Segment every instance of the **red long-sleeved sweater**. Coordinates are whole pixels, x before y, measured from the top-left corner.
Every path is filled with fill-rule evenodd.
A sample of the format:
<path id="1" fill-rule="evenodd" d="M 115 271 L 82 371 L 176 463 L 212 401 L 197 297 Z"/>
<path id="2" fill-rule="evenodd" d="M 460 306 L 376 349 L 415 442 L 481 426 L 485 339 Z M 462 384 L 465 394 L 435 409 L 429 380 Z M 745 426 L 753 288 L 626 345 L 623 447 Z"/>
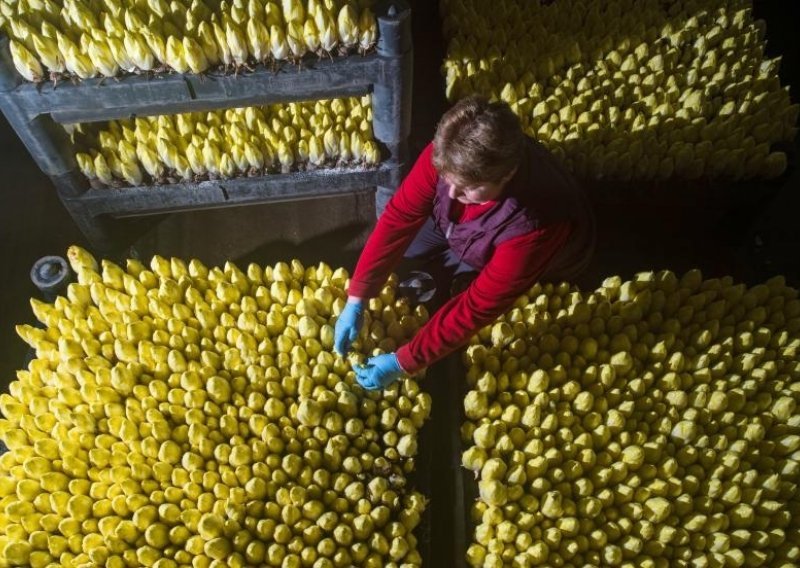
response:
<path id="1" fill-rule="evenodd" d="M 495 319 L 509 308 L 518 297 L 527 290 L 542 273 L 552 257 L 563 246 L 570 234 L 570 223 L 564 222 L 545 226 L 497 245 L 490 260 L 466 290 L 446 302 L 417 333 L 409 343 L 399 348 L 397 352 L 398 361 L 406 372 L 413 373 L 464 345 L 475 332 Z M 439 175 L 432 162 L 433 145 L 429 144 L 420 155 L 412 169 L 387 205 L 368 240 L 357 264 L 348 291 L 350 297 L 369 298 L 376 296 L 403 254 L 431 213 Z M 463 206 L 459 221 L 474 219 L 491 207 L 490 203 Z"/>

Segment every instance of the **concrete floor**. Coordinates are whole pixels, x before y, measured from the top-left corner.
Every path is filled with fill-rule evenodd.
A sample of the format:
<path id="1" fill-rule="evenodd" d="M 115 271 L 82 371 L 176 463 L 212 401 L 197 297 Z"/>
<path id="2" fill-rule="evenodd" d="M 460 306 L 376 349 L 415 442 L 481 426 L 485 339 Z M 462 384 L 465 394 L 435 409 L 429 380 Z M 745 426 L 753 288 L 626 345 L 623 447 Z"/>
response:
<path id="1" fill-rule="evenodd" d="M 800 225 L 797 221 L 800 195 L 795 143 L 792 171 L 777 182 L 704 189 L 679 183 L 644 187 L 591 186 L 599 222 L 599 246 L 595 259 L 579 285 L 594 288 L 606 275 L 619 274 L 627 278 L 637 271 L 667 268 L 680 272 L 697 266 L 710 276 L 729 274 L 752 284 L 775 274 L 783 274 L 796 286 L 800 284 Z M 162 217 L 133 244 L 137 255 L 146 259 L 156 253 L 166 256 L 196 257 L 211 265 L 228 261 L 269 263 L 295 257 L 304 262 L 327 262 L 352 268 L 374 221 L 373 194 L 369 191 L 355 195 L 300 202 L 185 213 Z M 39 171 L 4 119 L 0 119 L 0 165 L 4 174 L 0 194 L 0 258 L 5 276 L 0 291 L 0 391 L 4 389 L 24 360 L 26 346 L 14 333 L 14 325 L 33 320 L 27 300 L 37 292 L 28 279 L 31 264 L 42 255 L 63 254 L 69 244 L 87 244 L 59 201 L 49 179 Z M 415 76 L 411 157 L 415 157 L 431 138 L 437 121 L 446 106 L 439 67 L 444 53 L 436 3 L 422 0 L 412 3 L 414 8 Z M 439 412 L 435 412 L 424 445 L 429 453 L 419 482 L 440 502 L 453 502 L 452 471 L 458 464 L 435 460 L 435 454 L 455 454 L 447 431 L 458 403 L 452 400 L 457 378 L 445 364 L 434 368 L 428 384 Z M 797 99 L 800 48 L 797 35 L 788 31 L 797 17 L 787 17 L 783 3 L 756 1 L 756 15 L 768 20 L 769 53 L 784 53 L 782 80 L 796 88 L 793 98 Z M 433 507 L 424 540 L 438 544 L 431 550 L 432 566 L 443 566 L 453 542 L 452 511 Z M 446 468 L 441 477 L 435 468 Z"/>

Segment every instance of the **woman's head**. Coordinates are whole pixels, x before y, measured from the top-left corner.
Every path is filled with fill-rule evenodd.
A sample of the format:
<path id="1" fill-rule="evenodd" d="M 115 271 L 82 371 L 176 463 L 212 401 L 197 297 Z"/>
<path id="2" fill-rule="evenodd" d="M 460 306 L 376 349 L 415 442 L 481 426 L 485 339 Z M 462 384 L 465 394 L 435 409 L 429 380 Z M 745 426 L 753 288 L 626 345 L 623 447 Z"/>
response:
<path id="1" fill-rule="evenodd" d="M 447 181 L 458 190 L 459 200 L 468 203 L 478 203 L 496 198 L 505 184 L 516 171 L 523 151 L 524 137 L 519 121 L 508 105 L 502 102 L 491 103 L 481 97 L 473 96 L 461 100 L 445 113 L 439 124 L 434 138 L 433 161 L 434 165 Z"/>

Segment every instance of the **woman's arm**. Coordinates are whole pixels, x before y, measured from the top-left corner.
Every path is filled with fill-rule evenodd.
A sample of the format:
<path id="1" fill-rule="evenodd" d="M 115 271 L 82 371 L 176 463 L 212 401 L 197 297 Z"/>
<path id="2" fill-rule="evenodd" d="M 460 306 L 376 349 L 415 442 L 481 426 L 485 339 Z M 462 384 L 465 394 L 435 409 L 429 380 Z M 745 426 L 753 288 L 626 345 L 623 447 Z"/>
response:
<path id="1" fill-rule="evenodd" d="M 418 231 L 431 214 L 438 176 L 432 162 L 433 145 L 429 144 L 422 152 L 413 167 L 387 205 L 368 240 L 361 254 L 350 283 L 348 291 L 349 296 L 357 298 L 370 298 L 376 296 Z"/>
<path id="2" fill-rule="evenodd" d="M 443 305 L 417 333 L 412 340 L 397 351 L 398 360 L 404 371 L 411 373 L 431 364 L 467 343 L 471 336 L 484 326 L 492 322 L 511 307 L 516 299 L 530 287 L 541 275 L 554 255 L 564 246 L 572 228 L 567 221 L 546 227 L 509 240 L 497 246 L 492 258 L 466 290 Z"/>

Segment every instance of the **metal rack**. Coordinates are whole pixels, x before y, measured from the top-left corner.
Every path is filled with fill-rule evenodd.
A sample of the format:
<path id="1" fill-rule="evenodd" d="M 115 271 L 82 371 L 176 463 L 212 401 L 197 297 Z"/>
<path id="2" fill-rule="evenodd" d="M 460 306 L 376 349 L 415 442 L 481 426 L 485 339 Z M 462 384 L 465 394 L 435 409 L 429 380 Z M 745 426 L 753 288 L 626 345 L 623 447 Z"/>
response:
<path id="1" fill-rule="evenodd" d="M 363 57 L 358 55 L 286 66 L 277 73 L 260 66 L 253 72 L 235 76 L 164 75 L 152 77 L 130 75 L 116 79 L 91 79 L 80 82 L 36 85 L 24 81 L 13 66 L 7 38 L 0 38 L 0 108 L 42 171 L 50 177 L 65 207 L 93 246 L 105 249 L 112 244 L 108 218 L 304 199 L 355 192 L 376 186 L 376 213 L 380 213 L 401 180 L 406 160 L 411 111 L 412 49 L 409 6 L 405 0 L 381 0 L 376 7 L 379 34 L 376 52 Z M 244 178 L 119 189 L 92 189 L 78 168 L 70 139 L 61 125 L 265 104 L 363 95 L 372 92 L 374 138 L 382 148 L 384 159 L 377 169 L 357 170 L 338 169 Z"/>

